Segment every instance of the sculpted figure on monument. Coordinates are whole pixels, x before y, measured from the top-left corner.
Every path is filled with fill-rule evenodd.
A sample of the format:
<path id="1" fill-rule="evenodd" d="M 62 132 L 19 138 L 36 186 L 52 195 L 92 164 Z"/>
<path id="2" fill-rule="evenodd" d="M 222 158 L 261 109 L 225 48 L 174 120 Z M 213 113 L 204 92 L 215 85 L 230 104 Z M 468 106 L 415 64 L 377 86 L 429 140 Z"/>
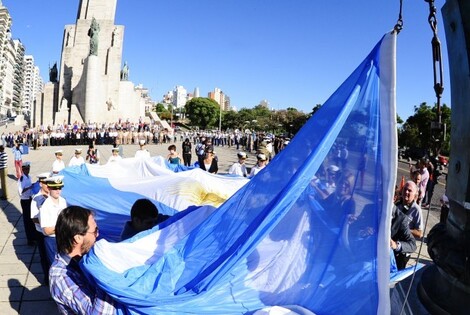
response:
<path id="1" fill-rule="evenodd" d="M 54 82 L 53 83 L 57 82 L 57 78 L 58 72 L 57 67 L 57 63 L 54 63 L 53 67 L 49 69 L 49 76 L 50 82 Z"/>
<path id="2" fill-rule="evenodd" d="M 121 81 L 128 81 L 129 69 L 128 64 L 127 66 L 127 62 L 125 62 L 122 70 L 121 71 Z"/>
<path id="3" fill-rule="evenodd" d="M 119 31 L 117 27 L 115 27 L 114 31 L 113 29 L 112 37 L 112 41 L 111 46 L 113 46 L 113 48 L 116 44 L 118 35 L 119 35 Z"/>
<path id="4" fill-rule="evenodd" d="M 106 102 L 108 112 L 109 111 L 111 111 L 112 109 L 116 109 L 115 108 L 111 99 L 110 97 Z"/>
<path id="5" fill-rule="evenodd" d="M 88 32 L 88 36 L 90 37 L 90 50 L 89 55 L 93 55 L 97 56 L 98 54 L 98 37 L 100 29 L 100 27 L 95 18 L 93 16 L 92 22 L 90 26 L 90 28 Z"/>

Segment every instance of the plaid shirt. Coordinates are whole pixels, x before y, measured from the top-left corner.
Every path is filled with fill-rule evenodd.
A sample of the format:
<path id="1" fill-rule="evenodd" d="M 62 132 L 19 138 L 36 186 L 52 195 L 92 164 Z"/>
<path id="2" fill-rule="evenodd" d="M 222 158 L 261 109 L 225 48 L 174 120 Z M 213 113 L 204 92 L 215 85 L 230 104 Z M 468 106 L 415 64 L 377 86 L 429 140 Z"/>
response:
<path id="1" fill-rule="evenodd" d="M 67 255 L 57 254 L 55 260 L 50 269 L 49 276 L 51 295 L 57 304 L 60 314 L 117 314 L 115 303 L 110 296 L 100 289 L 92 287 L 85 277 L 77 261 L 71 258 Z"/>

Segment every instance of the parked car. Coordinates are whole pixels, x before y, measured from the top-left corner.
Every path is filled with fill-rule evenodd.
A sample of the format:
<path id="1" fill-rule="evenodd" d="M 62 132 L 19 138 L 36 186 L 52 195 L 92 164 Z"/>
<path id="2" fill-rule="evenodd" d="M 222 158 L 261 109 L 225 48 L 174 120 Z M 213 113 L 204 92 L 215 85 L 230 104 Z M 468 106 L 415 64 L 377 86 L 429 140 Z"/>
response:
<path id="1" fill-rule="evenodd" d="M 442 155 L 438 155 L 438 161 L 441 165 L 446 166 L 447 166 L 449 162 L 448 158 Z"/>

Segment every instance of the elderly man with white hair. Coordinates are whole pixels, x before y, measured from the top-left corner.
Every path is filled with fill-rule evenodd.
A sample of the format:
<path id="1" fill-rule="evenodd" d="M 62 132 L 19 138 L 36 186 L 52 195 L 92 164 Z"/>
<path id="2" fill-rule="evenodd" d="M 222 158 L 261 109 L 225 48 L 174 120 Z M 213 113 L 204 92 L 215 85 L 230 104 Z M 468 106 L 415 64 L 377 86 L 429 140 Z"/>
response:
<path id="1" fill-rule="evenodd" d="M 407 215 L 411 220 L 409 224 L 410 230 L 415 238 L 419 238 L 423 237 L 423 233 L 424 225 L 422 211 L 420 207 L 416 202 L 416 197 L 418 193 L 418 187 L 412 180 L 407 181 L 403 187 L 402 194 L 402 200 L 396 204 L 397 208 Z"/>

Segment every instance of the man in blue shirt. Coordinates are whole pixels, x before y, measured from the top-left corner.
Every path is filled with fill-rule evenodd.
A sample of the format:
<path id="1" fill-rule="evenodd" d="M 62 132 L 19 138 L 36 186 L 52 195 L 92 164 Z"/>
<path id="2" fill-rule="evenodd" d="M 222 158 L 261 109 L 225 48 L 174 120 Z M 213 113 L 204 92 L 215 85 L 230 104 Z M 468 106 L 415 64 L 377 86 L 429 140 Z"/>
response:
<path id="1" fill-rule="evenodd" d="M 61 314 L 116 314 L 117 310 L 121 306 L 102 290 L 90 284 L 80 268 L 79 261 L 91 248 L 94 244 L 99 233 L 98 227 L 90 210 L 77 206 L 69 206 L 60 213 L 55 227 L 55 231 L 58 253 L 50 269 L 49 275 L 50 289 L 51 295 L 57 304 Z"/>

